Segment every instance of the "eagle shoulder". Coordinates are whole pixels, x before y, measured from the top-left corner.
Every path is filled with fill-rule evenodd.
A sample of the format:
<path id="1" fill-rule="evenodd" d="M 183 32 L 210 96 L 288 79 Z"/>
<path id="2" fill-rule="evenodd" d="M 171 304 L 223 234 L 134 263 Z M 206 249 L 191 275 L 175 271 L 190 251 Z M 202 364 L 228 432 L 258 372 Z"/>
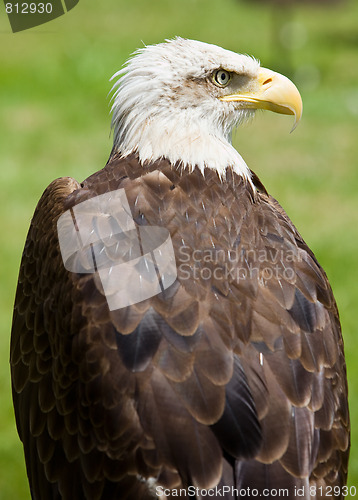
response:
<path id="1" fill-rule="evenodd" d="M 45 487 L 61 492 L 64 499 L 91 490 L 93 497 L 116 498 L 151 498 L 152 492 L 145 479 L 156 478 L 158 484 L 169 488 L 195 486 L 208 489 L 216 484 L 249 487 L 257 486 L 257 476 L 267 478 L 270 484 L 288 484 L 292 489 L 309 483 L 322 484 L 323 470 L 329 484 L 343 484 L 349 444 L 343 345 L 335 302 L 325 274 L 283 210 L 262 188 L 254 192 L 249 184 L 229 170 L 223 183 L 214 171 L 184 170 L 162 159 L 143 167 L 134 156 L 113 158 L 106 167 L 80 184 L 72 180 L 53 182 L 42 197 L 32 221 L 21 266 L 13 326 L 11 356 L 15 408 L 20 435 L 24 443 L 30 482 L 35 493 Z M 66 272 L 60 257 L 56 227 L 57 219 L 63 212 L 86 199 L 124 188 L 134 222 L 139 226 L 163 226 L 170 232 L 179 276 L 173 285 L 159 294 L 136 304 L 110 312 L 98 276 Z"/>

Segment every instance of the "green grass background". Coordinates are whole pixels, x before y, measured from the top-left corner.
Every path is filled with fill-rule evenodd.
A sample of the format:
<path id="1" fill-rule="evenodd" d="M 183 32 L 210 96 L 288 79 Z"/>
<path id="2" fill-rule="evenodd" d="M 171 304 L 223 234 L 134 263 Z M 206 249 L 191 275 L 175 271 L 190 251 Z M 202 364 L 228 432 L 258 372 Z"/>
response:
<path id="1" fill-rule="evenodd" d="M 254 122 L 240 129 L 235 135 L 235 144 L 251 168 L 255 170 L 268 189 L 282 204 L 326 270 L 332 284 L 341 314 L 347 357 L 352 425 L 352 444 L 349 484 L 358 487 L 357 421 L 358 417 L 358 364 L 355 359 L 358 351 L 358 342 L 355 332 L 358 298 L 357 264 L 358 226 L 357 202 L 358 174 L 358 1 L 348 0 L 335 7 L 298 6 L 291 10 L 273 9 L 269 5 L 239 0 L 105 0 L 83 0 L 69 13 L 41 27 L 15 34 L 11 33 L 3 4 L 0 10 L 0 284 L 0 500 L 29 499 L 21 444 L 17 438 L 11 400 L 8 355 L 12 309 L 19 264 L 26 234 L 35 205 L 45 187 L 56 177 L 69 175 L 81 180 L 104 165 L 110 151 L 108 92 L 110 87 L 109 79 L 136 47 L 179 35 L 218 44 L 232 50 L 254 55 L 267 67 L 289 73 L 299 87 L 304 101 L 304 116 L 298 128 L 290 136 L 291 118 L 267 113 L 258 114 Z"/>

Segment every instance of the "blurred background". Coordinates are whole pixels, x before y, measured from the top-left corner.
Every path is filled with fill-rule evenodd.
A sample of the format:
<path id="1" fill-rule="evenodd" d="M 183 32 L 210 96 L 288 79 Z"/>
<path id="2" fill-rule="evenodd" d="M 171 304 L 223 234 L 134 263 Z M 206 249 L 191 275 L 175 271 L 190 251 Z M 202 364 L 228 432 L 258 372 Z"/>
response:
<path id="1" fill-rule="evenodd" d="M 109 102 L 107 95 L 111 87 L 109 79 L 136 48 L 179 35 L 217 44 L 231 50 L 250 54 L 261 60 L 262 65 L 284 73 L 294 80 L 301 92 L 304 104 L 303 120 L 293 134 L 289 134 L 292 124 L 291 118 L 268 113 L 258 113 L 254 122 L 238 130 L 234 138 L 235 145 L 251 168 L 257 173 L 270 193 L 279 200 L 327 272 L 340 310 L 347 358 L 352 426 L 352 443 L 349 484 L 358 487 L 358 363 L 354 360 L 358 350 L 358 338 L 355 333 L 358 306 L 357 254 L 358 238 L 358 2 L 354 0 L 275 0 L 150 0 L 105 0 L 83 0 L 69 13 L 37 28 L 12 35 L 3 3 L 0 7 L 0 190 L 1 194 L 0 239 L 0 500 L 29 499 L 22 447 L 16 432 L 12 407 L 8 359 L 12 310 L 19 265 L 26 234 L 34 208 L 45 187 L 57 176 L 71 176 L 80 181 L 105 165 L 111 148 Z"/>

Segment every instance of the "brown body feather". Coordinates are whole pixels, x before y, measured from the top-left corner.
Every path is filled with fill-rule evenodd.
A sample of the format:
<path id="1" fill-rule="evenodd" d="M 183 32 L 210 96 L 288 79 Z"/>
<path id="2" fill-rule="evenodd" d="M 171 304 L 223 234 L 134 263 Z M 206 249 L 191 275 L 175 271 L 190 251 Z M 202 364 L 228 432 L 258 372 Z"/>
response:
<path id="1" fill-rule="evenodd" d="M 295 488 L 305 488 L 305 498 L 325 498 L 326 486 L 345 485 L 349 445 L 349 425 L 345 361 L 337 308 L 325 274 L 281 207 L 266 192 L 257 179 L 257 191 L 229 169 L 222 183 L 214 171 L 182 170 L 163 159 L 143 168 L 134 155 L 124 159 L 116 156 L 104 168 L 80 184 L 69 178 L 55 180 L 45 191 L 34 214 L 23 255 L 15 304 L 11 346 L 11 366 L 14 404 L 19 435 L 23 443 L 32 497 L 37 500 L 62 499 L 144 500 L 155 497 L 155 487 L 146 479 L 153 478 L 165 488 L 230 486 L 244 489 L 287 488 L 290 500 L 297 497 Z M 178 278 L 172 286 L 160 294 L 135 305 L 110 312 L 97 274 L 74 274 L 65 270 L 59 249 L 56 224 L 60 214 L 86 199 L 124 187 L 134 220 L 139 225 L 163 226 L 170 231 L 177 262 Z M 317 486 L 317 496 L 309 495 L 308 485 Z M 228 500 L 241 497 L 227 492 Z"/>

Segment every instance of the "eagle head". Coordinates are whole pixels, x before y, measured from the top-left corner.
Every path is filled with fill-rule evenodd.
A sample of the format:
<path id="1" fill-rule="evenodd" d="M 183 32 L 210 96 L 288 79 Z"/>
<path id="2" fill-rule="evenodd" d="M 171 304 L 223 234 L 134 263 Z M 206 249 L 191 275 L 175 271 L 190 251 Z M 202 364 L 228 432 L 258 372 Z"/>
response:
<path id="1" fill-rule="evenodd" d="M 256 109 L 265 109 L 295 116 L 295 128 L 302 114 L 302 101 L 296 86 L 285 76 L 262 67 L 256 59 L 229 51 L 217 46 L 198 41 L 176 38 L 159 44 L 147 46 L 136 51 L 123 68 L 111 78 L 119 78 L 113 86 L 112 125 L 114 132 L 114 151 L 126 155 L 136 152 L 142 164 L 166 157 L 173 164 L 178 162 L 184 167 L 192 168 L 196 166 L 203 171 L 205 167 L 216 169 L 221 177 L 228 166 L 244 177 L 250 178 L 250 172 L 243 159 L 230 143 L 233 129 L 252 115 Z"/>

